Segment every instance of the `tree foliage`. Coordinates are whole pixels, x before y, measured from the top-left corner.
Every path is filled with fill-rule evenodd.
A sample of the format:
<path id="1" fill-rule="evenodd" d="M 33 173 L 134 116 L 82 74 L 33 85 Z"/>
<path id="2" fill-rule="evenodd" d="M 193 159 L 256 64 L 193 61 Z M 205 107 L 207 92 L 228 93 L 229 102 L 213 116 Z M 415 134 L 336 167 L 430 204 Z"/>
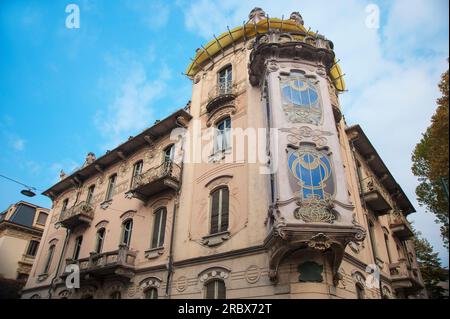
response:
<path id="1" fill-rule="evenodd" d="M 420 232 L 416 232 L 413 240 L 415 248 L 415 251 L 421 274 L 429 297 L 435 299 L 444 298 L 445 289 L 438 285 L 440 282 L 448 280 L 448 270 L 443 268 L 442 268 L 438 253 L 433 251 L 433 247 L 431 245 L 426 239 L 422 237 Z"/>
<path id="2" fill-rule="evenodd" d="M 437 223 L 441 224 L 441 235 L 448 250 L 449 244 L 449 216 L 448 212 L 449 206 L 443 185 L 445 183 L 448 190 L 449 174 L 449 142 L 448 138 L 449 130 L 449 74 L 448 70 L 442 76 L 439 86 L 442 96 L 437 101 L 437 109 L 431 120 L 431 124 L 423 135 L 421 140 L 416 146 L 412 156 L 412 171 L 414 175 L 418 177 L 420 183 L 416 189 L 416 193 L 419 204 L 435 215 Z"/>

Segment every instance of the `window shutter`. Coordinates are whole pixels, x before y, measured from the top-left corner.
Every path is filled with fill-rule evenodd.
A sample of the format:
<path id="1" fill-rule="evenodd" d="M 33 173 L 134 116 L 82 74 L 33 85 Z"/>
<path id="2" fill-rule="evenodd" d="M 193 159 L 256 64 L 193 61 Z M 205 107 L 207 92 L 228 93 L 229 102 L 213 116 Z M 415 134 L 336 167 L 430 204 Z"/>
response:
<path id="1" fill-rule="evenodd" d="M 215 281 L 210 281 L 206 286 L 206 299 L 214 299 Z"/>
<path id="2" fill-rule="evenodd" d="M 211 234 L 217 233 L 219 231 L 218 227 L 219 209 L 219 197 L 220 193 L 220 189 L 212 193 L 211 213 L 211 231 L 210 229 Z"/>
<path id="3" fill-rule="evenodd" d="M 225 231 L 228 229 L 229 223 L 229 192 L 228 188 L 223 188 L 222 190 L 221 188 L 222 194 L 222 205 L 221 224 L 221 229 L 218 231 Z"/>
<path id="4" fill-rule="evenodd" d="M 225 285 L 223 281 L 217 281 L 216 283 L 218 286 L 218 290 L 217 299 L 225 299 L 226 297 L 226 290 Z"/>

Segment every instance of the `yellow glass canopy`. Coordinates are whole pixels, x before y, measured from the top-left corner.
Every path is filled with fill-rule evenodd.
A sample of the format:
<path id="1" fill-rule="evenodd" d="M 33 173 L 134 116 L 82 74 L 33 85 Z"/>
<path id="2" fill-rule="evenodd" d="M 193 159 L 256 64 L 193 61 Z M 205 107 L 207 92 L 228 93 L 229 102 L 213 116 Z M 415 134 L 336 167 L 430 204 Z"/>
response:
<path id="1" fill-rule="evenodd" d="M 198 50 L 196 56 L 186 70 L 186 75 L 194 77 L 200 69 L 200 65 L 204 62 L 231 45 L 242 39 L 248 39 L 253 37 L 257 34 L 267 33 L 268 29 L 278 29 L 287 32 L 299 32 L 313 36 L 317 33 L 305 29 L 304 26 L 298 24 L 293 20 L 285 20 L 274 18 L 260 20 L 257 24 L 248 23 L 225 32 Z M 342 72 L 338 64 L 336 62 L 330 70 L 331 78 L 335 86 L 338 91 L 345 91 L 345 84 Z M 303 40 L 303 36 L 297 36 L 299 40 Z"/>

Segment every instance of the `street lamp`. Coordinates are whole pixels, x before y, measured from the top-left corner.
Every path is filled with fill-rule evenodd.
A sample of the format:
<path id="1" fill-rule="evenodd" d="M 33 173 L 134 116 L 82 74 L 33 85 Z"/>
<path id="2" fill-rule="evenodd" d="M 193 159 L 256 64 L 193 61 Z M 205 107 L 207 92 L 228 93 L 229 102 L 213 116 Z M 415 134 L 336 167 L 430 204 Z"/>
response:
<path id="1" fill-rule="evenodd" d="M 6 179 L 21 185 L 26 187 L 26 189 L 21 190 L 20 193 L 28 197 L 33 197 L 36 195 L 35 190 L 36 192 L 36 188 L 28 186 L 28 185 L 22 183 L 8 177 L 0 174 L 0 177 L 2 177 Z"/>

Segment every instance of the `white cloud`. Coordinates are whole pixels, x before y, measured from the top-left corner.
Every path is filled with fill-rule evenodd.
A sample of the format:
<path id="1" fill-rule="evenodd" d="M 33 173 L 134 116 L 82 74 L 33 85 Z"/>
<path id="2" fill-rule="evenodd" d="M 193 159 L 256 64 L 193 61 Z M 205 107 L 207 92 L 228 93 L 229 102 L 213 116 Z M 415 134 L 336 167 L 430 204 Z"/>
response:
<path id="1" fill-rule="evenodd" d="M 12 147 L 13 145 L 14 150 L 19 151 L 23 151 L 25 148 L 25 140 L 21 138 L 17 137 L 15 138 L 14 138 L 12 142 Z"/>
<path id="2" fill-rule="evenodd" d="M 126 1 L 126 6 L 138 15 L 140 23 L 148 28 L 153 31 L 161 28 L 165 26 L 169 20 L 170 14 L 170 10 L 168 5 L 162 1 L 133 0 L 128 0 L 130 1 Z"/>
<path id="3" fill-rule="evenodd" d="M 213 34 L 219 35 L 226 30 L 226 26 L 234 27 L 241 24 L 253 7 L 261 7 L 270 17 L 288 17 L 292 11 L 300 11 L 305 21 L 305 26 L 321 33 L 334 42 L 336 55 L 344 72 L 349 92 L 341 95 L 341 102 L 348 124 L 360 124 L 395 177 L 419 212 L 412 215 L 415 225 L 440 253 L 444 260 L 444 264 L 448 265 L 448 253 L 442 245 L 439 233 L 439 226 L 434 223 L 434 217 L 416 204 L 415 189 L 418 182 L 411 172 L 411 153 L 430 121 L 431 116 L 436 106 L 435 101 L 439 94 L 437 87 L 441 75 L 448 67 L 446 61 L 448 54 L 448 1 L 402 0 L 391 2 L 380 2 L 381 14 L 381 29 L 371 29 L 366 27 L 365 22 L 367 17 L 366 6 L 375 1 L 358 1 L 354 0 L 336 1 L 323 0 L 313 1 L 242 1 L 234 0 L 223 2 L 200 0 L 186 3 L 180 0 L 178 6 L 186 6 L 185 17 L 185 24 L 188 30 L 210 41 Z"/>
<path id="4" fill-rule="evenodd" d="M 134 58 L 132 53 L 126 51 L 119 60 L 108 55 L 107 60 L 113 70 L 112 74 L 105 78 L 102 78 L 100 82 L 101 87 L 106 87 L 106 91 L 117 92 L 108 105 L 97 113 L 94 120 L 97 127 L 105 138 L 107 138 L 107 142 L 104 148 L 109 149 L 114 147 L 123 142 L 128 136 L 132 135 L 153 123 L 154 116 L 153 111 L 153 103 L 164 96 L 167 90 L 167 81 L 171 79 L 171 71 L 167 65 L 163 64 L 160 67 L 158 73 L 151 80 L 144 64 Z M 120 78 L 120 82 L 116 81 Z"/>

